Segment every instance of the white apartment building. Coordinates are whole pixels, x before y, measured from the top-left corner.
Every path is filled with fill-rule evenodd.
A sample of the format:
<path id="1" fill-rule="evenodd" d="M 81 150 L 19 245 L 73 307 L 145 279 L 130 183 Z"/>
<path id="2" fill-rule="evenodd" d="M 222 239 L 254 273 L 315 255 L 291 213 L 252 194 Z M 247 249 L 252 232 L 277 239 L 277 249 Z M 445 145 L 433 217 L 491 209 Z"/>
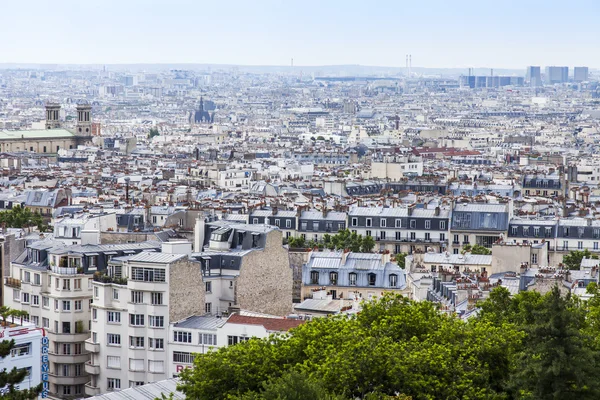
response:
<path id="1" fill-rule="evenodd" d="M 108 267 L 109 275 L 93 281 L 92 335 L 85 343 L 85 348 L 92 354 L 85 370 L 92 376 L 85 388 L 85 394 L 91 396 L 167 379 L 168 357 L 167 348 L 169 323 L 191 315 L 198 315 L 204 312 L 205 295 L 200 263 L 189 259 L 191 243 L 163 243 L 162 252 L 144 252 L 131 256 L 116 257 L 111 260 Z"/>
<path id="2" fill-rule="evenodd" d="M 393 181 L 397 181 L 406 176 L 423 176 L 423 166 L 424 166 L 422 158 L 411 155 L 406 155 L 404 156 L 385 156 L 380 160 L 372 160 L 370 176 L 372 178 L 385 179 Z"/>
<path id="3" fill-rule="evenodd" d="M 42 382 L 42 352 L 41 348 L 42 344 L 43 330 L 28 322 L 18 323 L 21 321 L 15 320 L 16 324 L 9 324 L 14 326 L 4 327 L 0 325 L 0 342 L 4 341 L 15 340 L 15 346 L 11 350 L 11 354 L 4 358 L 0 358 L 0 371 L 5 370 L 9 371 L 16 367 L 18 369 L 26 369 L 29 375 L 19 384 L 14 387 L 18 390 L 24 390 L 32 388 L 38 385 Z M 8 385 L 4 387 L 0 387 L 0 397 L 7 393 L 8 389 Z M 47 354 L 45 360 L 47 365 Z"/>
<path id="4" fill-rule="evenodd" d="M 56 220 L 54 223 L 54 239 L 62 242 L 67 245 L 92 244 L 100 244 L 100 233 L 112 230 L 117 231 L 117 224 L 116 213 L 103 213 L 101 214 L 81 214 L 73 216 L 66 216 Z"/>

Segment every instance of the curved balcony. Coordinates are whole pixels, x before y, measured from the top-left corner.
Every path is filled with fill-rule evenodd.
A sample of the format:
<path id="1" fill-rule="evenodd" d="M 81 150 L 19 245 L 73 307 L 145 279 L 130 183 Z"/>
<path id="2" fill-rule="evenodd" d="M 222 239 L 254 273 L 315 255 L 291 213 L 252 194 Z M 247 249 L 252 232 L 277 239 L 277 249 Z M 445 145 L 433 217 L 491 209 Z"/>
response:
<path id="1" fill-rule="evenodd" d="M 90 338 L 90 332 L 76 333 L 64 334 L 66 333 L 56 333 L 51 331 L 47 331 L 47 334 L 50 340 L 54 342 L 67 343 L 72 343 L 83 342 Z"/>
<path id="2" fill-rule="evenodd" d="M 100 388 L 96 386 L 92 386 L 92 382 L 90 381 L 85 384 L 85 392 L 86 396 L 96 396 L 100 394 Z"/>
<path id="3" fill-rule="evenodd" d="M 90 377 L 85 375 L 83 376 L 62 376 L 56 375 L 52 373 L 49 373 L 49 382 L 58 385 L 75 385 L 84 384 L 89 381 Z"/>
<path id="4" fill-rule="evenodd" d="M 91 364 L 91 361 L 89 361 L 85 363 L 85 372 L 92 375 L 99 375 L 100 373 L 100 366 Z"/>
<path id="5" fill-rule="evenodd" d="M 91 338 L 89 338 L 84 341 L 84 346 L 85 350 L 91 353 L 99 353 L 100 351 L 100 344 L 98 343 L 94 343 Z"/>
<path id="6" fill-rule="evenodd" d="M 90 353 L 86 352 L 82 354 L 74 355 L 61 354 L 50 352 L 49 354 L 51 362 L 63 364 L 81 364 L 87 362 L 90 358 Z"/>

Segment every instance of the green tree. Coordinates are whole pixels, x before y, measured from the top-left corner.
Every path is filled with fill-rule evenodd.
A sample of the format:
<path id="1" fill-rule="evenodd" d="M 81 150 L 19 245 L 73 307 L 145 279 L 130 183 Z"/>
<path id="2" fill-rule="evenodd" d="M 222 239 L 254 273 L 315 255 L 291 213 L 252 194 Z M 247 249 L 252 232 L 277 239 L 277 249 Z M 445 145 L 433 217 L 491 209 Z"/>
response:
<path id="1" fill-rule="evenodd" d="M 366 236 L 362 238 L 362 242 L 360 246 L 360 251 L 364 253 L 368 253 L 372 252 L 375 246 L 375 242 L 373 238 L 372 237 L 367 235 L 368 236 Z"/>
<path id="2" fill-rule="evenodd" d="M 0 224 L 4 224 L 8 227 L 15 228 L 29 228 L 35 226 L 42 232 L 46 231 L 47 226 L 38 212 L 33 213 L 30 209 L 21 207 L 20 205 L 16 205 L 11 209 L 6 211 L 0 212 Z"/>
<path id="3" fill-rule="evenodd" d="M 23 390 L 19 390 L 16 388 L 28 375 L 27 369 L 18 369 L 15 367 L 10 371 L 5 370 L 0 370 L 0 388 L 7 389 L 7 393 L 3 394 L 2 398 L 9 400 L 27 400 L 36 398 L 42 390 L 42 384 L 32 388 Z M 15 345 L 14 339 L 0 341 L 0 360 L 10 355 L 11 351 Z M 6 307 L 1 307 L 0 312 L 4 320 L 3 322 L 6 326 L 6 317 L 12 314 L 10 309 Z"/>
<path id="4" fill-rule="evenodd" d="M 325 140 L 326 139 L 322 136 L 318 136 L 316 139 L 316 140 L 321 141 Z"/>
<path id="5" fill-rule="evenodd" d="M 398 265 L 400 268 L 405 269 L 406 265 L 405 264 L 405 259 L 408 254 L 406 253 L 399 253 L 395 255 L 394 256 L 394 260 Z"/>
<path id="6" fill-rule="evenodd" d="M 150 129 L 148 136 L 149 139 L 151 139 L 156 136 L 159 136 L 160 134 L 157 128 L 155 127 L 154 127 Z"/>
<path id="7" fill-rule="evenodd" d="M 594 255 L 587 249 L 582 251 L 580 250 L 576 250 L 572 251 L 568 254 L 563 256 L 563 263 L 567 269 L 572 270 L 579 270 L 580 268 L 581 262 L 584 257 L 594 259 L 598 259 L 598 256 Z"/>
<path id="8" fill-rule="evenodd" d="M 491 255 L 492 253 L 492 251 L 485 247 L 481 245 L 475 244 L 477 245 L 472 246 L 470 250 L 471 254 L 482 255 Z"/>

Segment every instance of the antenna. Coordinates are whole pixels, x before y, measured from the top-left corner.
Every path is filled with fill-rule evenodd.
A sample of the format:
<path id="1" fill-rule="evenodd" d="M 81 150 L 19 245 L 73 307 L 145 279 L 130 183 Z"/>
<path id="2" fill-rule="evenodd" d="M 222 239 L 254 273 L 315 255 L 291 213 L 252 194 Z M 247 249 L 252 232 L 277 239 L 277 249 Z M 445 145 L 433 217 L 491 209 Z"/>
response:
<path id="1" fill-rule="evenodd" d="M 292 69 L 294 65 L 294 60 L 295 59 L 291 58 L 291 65 Z"/>
<path id="2" fill-rule="evenodd" d="M 406 65 L 406 71 L 409 76 L 409 64 L 408 57 L 409 57 L 407 53 L 406 58 L 406 62 L 405 67 Z"/>
<path id="3" fill-rule="evenodd" d="M 413 75 L 412 74 L 412 55 L 409 55 L 409 76 Z"/>

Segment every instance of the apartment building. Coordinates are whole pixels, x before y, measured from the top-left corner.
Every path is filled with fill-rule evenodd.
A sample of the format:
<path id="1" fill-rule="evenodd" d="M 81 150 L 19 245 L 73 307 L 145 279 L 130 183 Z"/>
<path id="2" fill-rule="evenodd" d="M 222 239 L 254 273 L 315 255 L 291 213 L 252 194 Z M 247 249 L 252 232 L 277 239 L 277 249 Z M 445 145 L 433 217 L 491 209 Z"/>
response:
<path id="1" fill-rule="evenodd" d="M 205 297 L 204 284 L 200 263 L 189 258 L 192 243 L 182 242 L 163 243 L 161 252 L 143 252 L 133 255 L 114 258 L 109 264 L 106 275 L 96 276 L 92 283 L 93 299 L 91 318 L 91 336 L 85 342 L 85 350 L 92 354 L 85 367 L 91 377 L 85 386 L 85 394 L 91 396 L 141 385 L 166 379 L 169 365 L 167 347 L 170 321 L 177 321 L 192 315 L 204 314 Z"/>
<path id="2" fill-rule="evenodd" d="M 489 248 L 502 237 L 507 238 L 509 216 L 512 216 L 512 203 L 456 203 L 453 207 L 451 218 L 450 235 L 452 241 L 449 247 L 454 254 L 458 254 L 464 245 L 480 245 Z"/>
<path id="3" fill-rule="evenodd" d="M 195 234 L 196 251 L 191 256 L 201 263 L 206 295 L 205 312 L 217 314 L 226 312 L 231 306 L 250 311 L 282 316 L 289 314 L 292 310 L 292 293 L 293 279 L 287 249 L 282 246 L 282 232 L 274 226 L 245 224 L 225 220 L 207 221 L 200 219 L 197 223 Z"/>
<path id="4" fill-rule="evenodd" d="M 85 214 L 81 214 L 72 216 L 72 215 L 65 216 L 59 219 L 54 222 L 54 239 L 61 241 L 67 245 L 86 244 L 100 244 L 100 233 L 106 231 L 117 231 L 117 222 L 116 213 L 111 213 Z"/>
<path id="5" fill-rule="evenodd" d="M 160 245 L 152 242 L 122 245 L 74 245 L 68 246 L 61 242 L 47 239 L 33 242 L 11 264 L 10 276 L 4 280 L 4 303 L 11 308 L 26 311 L 29 315 L 29 320 L 36 326 L 45 330 L 49 339 L 49 392 L 51 396 L 61 398 L 82 397 L 84 393 L 84 385 L 89 381 L 88 372 L 84 366 L 91 356 L 84 346 L 84 341 L 90 337 L 92 298 L 92 280 L 95 273 L 106 271 L 108 262 L 111 257 L 137 253 L 145 249 L 155 249 Z"/>
<path id="6" fill-rule="evenodd" d="M 381 251 L 387 250 L 395 254 L 402 253 L 412 253 L 416 251 L 424 252 L 431 248 L 438 252 L 446 249 L 449 224 L 449 210 L 438 207 L 432 208 L 426 208 L 422 206 L 411 205 L 407 207 L 352 207 L 348 214 L 349 228 L 352 232 L 356 231 L 360 235 L 373 237 L 377 244 L 375 250 Z"/>
<path id="7" fill-rule="evenodd" d="M 307 211 L 299 210 L 298 225 L 297 235 L 299 235 L 308 241 L 313 240 L 317 241 L 322 240 L 323 236 L 326 234 L 334 235 L 341 230 L 346 229 L 347 225 L 347 215 L 345 212 L 329 211 Z"/>
<path id="8" fill-rule="evenodd" d="M 276 207 L 273 207 L 272 210 L 253 210 L 249 216 L 249 223 L 254 225 L 259 224 L 267 224 L 273 226 L 275 226 L 281 230 L 284 237 L 287 238 L 294 236 L 297 228 L 297 212 L 292 210 L 280 210 Z"/>
<path id="9" fill-rule="evenodd" d="M 381 295 L 386 292 L 405 293 L 406 285 L 406 278 L 404 270 L 395 263 L 391 262 L 389 253 L 379 254 L 367 253 L 335 252 L 312 252 L 307 263 L 303 266 L 302 275 L 302 300 L 312 298 L 312 292 L 326 290 L 335 299 L 370 299 Z"/>
<path id="10" fill-rule="evenodd" d="M 0 371 L 10 371 L 14 368 L 28 370 L 28 376 L 14 388 L 18 390 L 24 390 L 32 388 L 38 385 L 44 381 L 42 397 L 47 396 L 48 392 L 47 374 L 42 377 L 42 363 L 47 367 L 48 361 L 48 356 L 42 352 L 42 346 L 46 347 L 45 353 L 47 349 L 47 338 L 43 334 L 43 330 L 36 327 L 33 323 L 15 319 L 13 323 L 9 318 L 7 326 L 3 326 L 0 322 L 0 342 L 14 340 L 15 344 L 11 351 L 10 355 L 0 359 Z M 0 387 L 0 398 L 8 393 L 8 386 Z"/>

